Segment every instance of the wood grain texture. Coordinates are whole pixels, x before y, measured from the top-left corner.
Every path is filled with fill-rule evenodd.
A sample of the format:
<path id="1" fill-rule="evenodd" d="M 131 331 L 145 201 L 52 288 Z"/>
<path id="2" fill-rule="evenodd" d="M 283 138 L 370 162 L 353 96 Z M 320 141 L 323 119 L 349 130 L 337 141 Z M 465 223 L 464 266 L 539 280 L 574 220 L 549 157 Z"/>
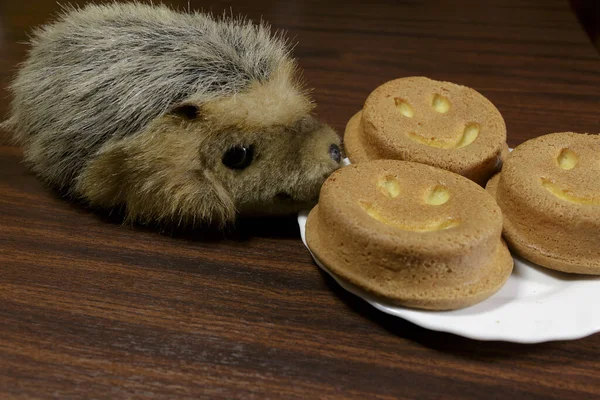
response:
<path id="1" fill-rule="evenodd" d="M 303 398 L 466 398 L 589 399 L 600 397 L 600 334 L 576 341 L 526 345 L 473 341 L 453 335 L 429 331 L 381 313 L 344 291 L 318 270 L 300 241 L 294 219 L 243 222 L 238 231 L 225 238 L 185 232 L 170 235 L 139 227 L 123 227 L 113 219 L 64 201 L 39 183 L 21 164 L 21 152 L 6 144 L 0 150 L 0 398 Z M 495 103 L 507 121 L 511 146 L 541 134 L 560 131 L 600 132 L 600 58 L 565 0 L 380 1 L 364 4 L 306 1 L 203 2 L 196 0 L 190 6 L 220 12 L 227 10 L 270 21 L 275 29 L 286 29 L 299 43 L 295 49 L 318 104 L 318 113 L 339 131 L 377 85 L 399 76 L 420 75 L 461 83 L 477 89 Z M 0 115 L 6 115 L 9 94 L 4 90 L 28 48 L 21 43 L 32 28 L 46 21 L 59 9 L 54 0 L 24 1 L 0 4 Z"/>

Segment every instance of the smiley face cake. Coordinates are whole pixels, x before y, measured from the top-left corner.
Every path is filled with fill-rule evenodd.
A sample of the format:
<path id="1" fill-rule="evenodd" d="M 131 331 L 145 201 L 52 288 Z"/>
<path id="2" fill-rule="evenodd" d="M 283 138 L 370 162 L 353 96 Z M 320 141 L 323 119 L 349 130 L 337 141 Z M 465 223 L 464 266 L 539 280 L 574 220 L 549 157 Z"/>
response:
<path id="1" fill-rule="evenodd" d="M 502 160 L 509 153 L 506 141 L 506 125 L 500 113 L 490 101 L 473 89 L 452 83 L 432 80 L 424 77 L 408 77 L 394 80 L 381 85 L 368 96 L 363 109 L 353 116 L 347 124 L 344 137 L 345 151 L 352 163 L 378 159 L 392 159 L 418 162 L 449 170 L 462 175 L 482 185 L 501 167 Z"/>
<path id="2" fill-rule="evenodd" d="M 308 246 L 317 259 L 337 277 L 376 298 L 392 304 L 425 309 L 440 310 L 463 308 L 484 300 L 500 289 L 512 271 L 513 261 L 505 244 L 501 239 L 502 225 L 501 211 L 492 197 L 481 187 L 460 175 L 419 163 L 390 160 L 377 160 L 347 166 L 332 174 L 322 186 L 318 205 L 311 211 L 307 219 L 306 236 Z"/>
<path id="3" fill-rule="evenodd" d="M 574 273 L 600 275 L 600 136 L 566 132 L 546 135 L 525 142 L 516 148 L 507 159 L 502 171 L 488 183 L 487 188 L 496 199 L 504 215 L 504 236 L 512 249 L 521 256 L 547 268 Z"/>

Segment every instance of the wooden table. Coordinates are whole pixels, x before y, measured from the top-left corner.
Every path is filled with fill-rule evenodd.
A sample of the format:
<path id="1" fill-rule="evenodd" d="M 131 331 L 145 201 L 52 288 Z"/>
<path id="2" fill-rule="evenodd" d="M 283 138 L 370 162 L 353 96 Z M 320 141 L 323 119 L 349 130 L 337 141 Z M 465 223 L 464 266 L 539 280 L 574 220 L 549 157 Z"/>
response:
<path id="1" fill-rule="evenodd" d="M 233 237 L 209 240 L 192 233 L 169 235 L 138 227 L 131 228 L 64 201 L 43 186 L 23 167 L 19 149 L 6 145 L 0 148 L 0 398 L 419 398 L 521 398 L 534 399 L 600 397 L 600 334 L 576 341 L 528 345 L 473 341 L 453 335 L 429 331 L 379 312 L 342 290 L 316 267 L 301 242 L 294 218 L 243 225 Z M 564 0 L 379 1 L 374 4 L 257 1 L 232 4 L 232 10 L 257 19 L 262 17 L 300 42 L 295 50 L 318 104 L 318 113 L 340 132 L 374 87 L 395 77 L 422 75 L 472 86 L 490 99 L 506 118 L 511 146 L 541 134 L 560 131 L 595 132 L 600 131 L 600 57 Z M 25 54 L 26 31 L 47 20 L 59 7 L 53 0 L 11 2 L 0 6 L 0 71 L 4 88 Z M 194 1 L 190 5 L 221 13 L 230 3 Z M 9 94 L 1 89 L 0 112 L 5 116 Z"/>

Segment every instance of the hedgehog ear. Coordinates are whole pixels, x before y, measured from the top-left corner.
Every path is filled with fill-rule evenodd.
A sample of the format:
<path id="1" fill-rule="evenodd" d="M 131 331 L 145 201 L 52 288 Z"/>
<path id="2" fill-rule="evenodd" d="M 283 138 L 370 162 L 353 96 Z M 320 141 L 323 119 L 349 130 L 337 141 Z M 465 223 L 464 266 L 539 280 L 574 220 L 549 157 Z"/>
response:
<path id="1" fill-rule="evenodd" d="M 191 103 L 182 103 L 173 107 L 169 112 L 170 114 L 186 120 L 193 120 L 197 119 L 200 113 L 200 109 L 198 105 Z"/>

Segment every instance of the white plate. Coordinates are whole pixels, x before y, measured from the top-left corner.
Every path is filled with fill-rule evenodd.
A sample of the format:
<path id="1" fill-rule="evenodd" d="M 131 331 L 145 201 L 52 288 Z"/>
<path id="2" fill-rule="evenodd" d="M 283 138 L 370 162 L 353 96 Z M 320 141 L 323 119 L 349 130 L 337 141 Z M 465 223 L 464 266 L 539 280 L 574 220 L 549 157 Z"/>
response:
<path id="1" fill-rule="evenodd" d="M 477 340 L 496 340 L 523 343 L 536 343 L 557 340 L 569 340 L 578 339 L 600 331 L 600 277 L 573 275 L 547 269 L 515 257 L 515 266 L 512 274 L 502 289 L 493 296 L 476 305 L 460 310 L 437 312 L 405 308 L 381 303 L 351 284 L 340 280 L 313 256 L 317 265 L 332 276 L 344 289 L 362 298 L 376 308 L 388 314 L 400 317 L 424 328 L 451 333 Z M 305 236 L 305 227 L 308 211 L 299 213 L 298 219 L 302 240 L 308 248 Z"/>

